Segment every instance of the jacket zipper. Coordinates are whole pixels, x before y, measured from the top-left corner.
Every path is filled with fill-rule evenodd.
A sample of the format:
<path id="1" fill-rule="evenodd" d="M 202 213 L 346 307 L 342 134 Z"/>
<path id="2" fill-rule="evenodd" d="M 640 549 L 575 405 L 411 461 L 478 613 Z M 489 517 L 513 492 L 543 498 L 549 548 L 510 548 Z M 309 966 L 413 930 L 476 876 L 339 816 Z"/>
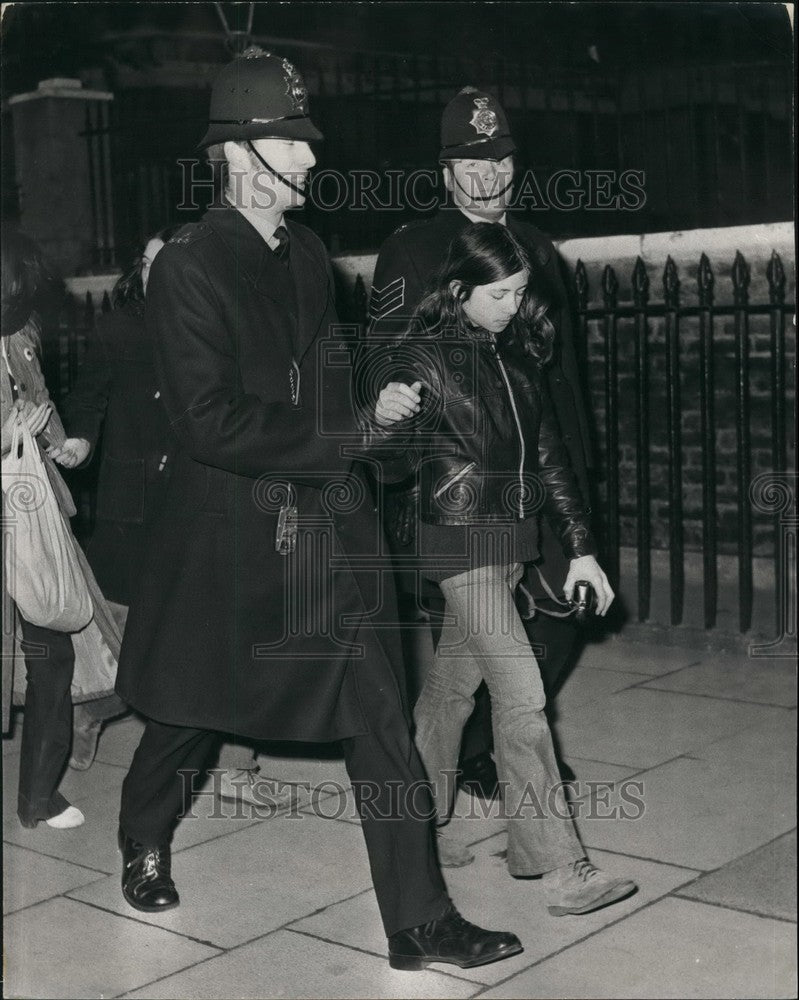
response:
<path id="1" fill-rule="evenodd" d="M 519 503 L 519 513 L 520 519 L 524 520 L 524 509 L 523 505 L 524 493 L 524 484 L 523 473 L 526 454 L 525 443 L 520 420 L 512 390 L 503 362 L 493 343 L 492 342 L 491 349 L 496 359 L 508 392 L 509 397 L 520 440 L 520 452 L 519 475 L 520 486 Z"/>
<path id="2" fill-rule="evenodd" d="M 457 473 L 449 479 L 440 487 L 434 492 L 434 499 L 437 499 L 457 482 L 475 468 L 477 462 L 473 461 L 469 463 Z"/>

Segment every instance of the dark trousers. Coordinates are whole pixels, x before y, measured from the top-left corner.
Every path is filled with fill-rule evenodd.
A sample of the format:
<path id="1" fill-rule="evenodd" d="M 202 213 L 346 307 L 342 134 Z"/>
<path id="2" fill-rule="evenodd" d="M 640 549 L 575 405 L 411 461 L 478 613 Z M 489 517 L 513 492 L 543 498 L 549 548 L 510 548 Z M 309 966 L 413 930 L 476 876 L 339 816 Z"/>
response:
<path id="1" fill-rule="evenodd" d="M 364 659 L 354 661 L 362 709 L 371 729 L 368 734 L 342 740 L 348 774 L 352 783 L 361 818 L 374 886 L 387 936 L 439 917 L 449 902 L 435 856 L 432 821 L 433 809 L 421 764 L 413 744 L 389 662 L 372 629 L 360 631 L 357 641 L 367 647 Z M 149 719 L 123 785 L 120 824 L 124 832 L 136 841 L 152 847 L 169 840 L 178 815 L 183 812 L 190 796 L 189 782 L 181 779 L 179 770 L 202 771 L 221 736 L 215 732 L 164 725 Z"/>
<path id="2" fill-rule="evenodd" d="M 67 634 L 31 624 L 20 615 L 27 680 L 21 747 L 18 798 L 18 816 L 25 826 L 35 826 L 38 821 L 48 819 L 62 812 L 69 804 L 57 789 L 69 756 L 72 731 L 72 704 L 70 691 L 74 668 L 74 652 L 71 637 Z"/>
<path id="3" fill-rule="evenodd" d="M 524 626 L 540 668 L 549 711 L 551 711 L 551 701 L 564 678 L 564 670 L 569 660 L 577 635 L 577 629 L 572 619 L 559 619 L 546 615 L 539 610 L 534 619 L 524 620 Z M 475 694 L 475 707 L 465 727 L 461 747 L 460 761 L 466 761 L 493 750 L 491 702 L 486 685 L 482 683 Z M 440 623 L 444 608 L 444 599 L 438 595 L 427 594 L 426 604 L 431 613 L 431 626 L 434 645 L 437 645 L 441 629 Z M 551 600 L 536 598 L 538 608 L 551 606 L 557 610 Z"/>

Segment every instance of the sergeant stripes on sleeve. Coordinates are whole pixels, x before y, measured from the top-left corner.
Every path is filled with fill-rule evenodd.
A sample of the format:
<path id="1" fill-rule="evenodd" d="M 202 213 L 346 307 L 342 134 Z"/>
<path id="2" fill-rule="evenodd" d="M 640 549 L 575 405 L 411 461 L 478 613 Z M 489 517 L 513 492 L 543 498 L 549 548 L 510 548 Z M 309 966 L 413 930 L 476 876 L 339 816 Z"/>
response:
<path id="1" fill-rule="evenodd" d="M 370 306 L 370 313 L 374 319 L 380 319 L 404 305 L 405 297 L 405 277 L 398 277 L 380 289 L 373 287 Z"/>

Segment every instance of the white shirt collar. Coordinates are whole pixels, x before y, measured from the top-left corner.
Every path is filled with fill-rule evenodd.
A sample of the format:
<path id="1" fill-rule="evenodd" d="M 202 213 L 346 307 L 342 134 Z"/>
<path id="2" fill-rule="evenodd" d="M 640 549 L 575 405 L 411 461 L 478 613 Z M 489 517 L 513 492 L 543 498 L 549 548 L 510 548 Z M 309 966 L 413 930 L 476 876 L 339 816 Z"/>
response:
<path id="1" fill-rule="evenodd" d="M 458 206 L 459 210 L 472 222 L 486 222 L 487 220 L 471 213 L 461 206 Z M 507 225 L 506 217 L 506 213 L 503 213 L 502 217 L 497 222 L 503 226 Z"/>
<path id="2" fill-rule="evenodd" d="M 271 249 L 275 249 L 279 245 L 279 241 L 274 238 L 274 234 L 277 226 L 256 209 L 235 205 L 236 210 L 240 212 L 255 229 Z M 286 225 L 282 219 L 279 225 Z"/>

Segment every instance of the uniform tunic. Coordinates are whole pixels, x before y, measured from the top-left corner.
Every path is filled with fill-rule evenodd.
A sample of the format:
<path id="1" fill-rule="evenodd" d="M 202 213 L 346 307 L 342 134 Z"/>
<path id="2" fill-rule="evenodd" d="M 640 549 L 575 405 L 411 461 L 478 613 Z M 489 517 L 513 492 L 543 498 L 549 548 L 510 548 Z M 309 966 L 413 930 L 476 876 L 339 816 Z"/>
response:
<path id="1" fill-rule="evenodd" d="M 250 223 L 233 207 L 211 209 L 200 223 L 187 226 L 163 248 L 154 262 L 148 286 L 146 317 L 154 339 L 158 385 L 177 444 L 173 471 L 162 513 L 148 536 L 141 578 L 126 627 L 117 690 L 129 704 L 159 722 L 271 739 L 332 740 L 368 732 L 352 664 L 359 651 L 352 644 L 360 622 L 396 621 L 390 566 L 379 561 L 381 526 L 363 474 L 353 467 L 353 447 L 360 440 L 351 403 L 349 367 L 337 364 L 333 283 L 327 255 L 319 239 L 303 226 L 289 221 L 290 267 L 280 262 Z M 404 691 L 403 667 L 396 629 L 377 629 L 392 671 L 380 683 Z M 275 550 L 281 506 L 295 505 L 299 518 L 296 550 L 286 556 Z"/>

